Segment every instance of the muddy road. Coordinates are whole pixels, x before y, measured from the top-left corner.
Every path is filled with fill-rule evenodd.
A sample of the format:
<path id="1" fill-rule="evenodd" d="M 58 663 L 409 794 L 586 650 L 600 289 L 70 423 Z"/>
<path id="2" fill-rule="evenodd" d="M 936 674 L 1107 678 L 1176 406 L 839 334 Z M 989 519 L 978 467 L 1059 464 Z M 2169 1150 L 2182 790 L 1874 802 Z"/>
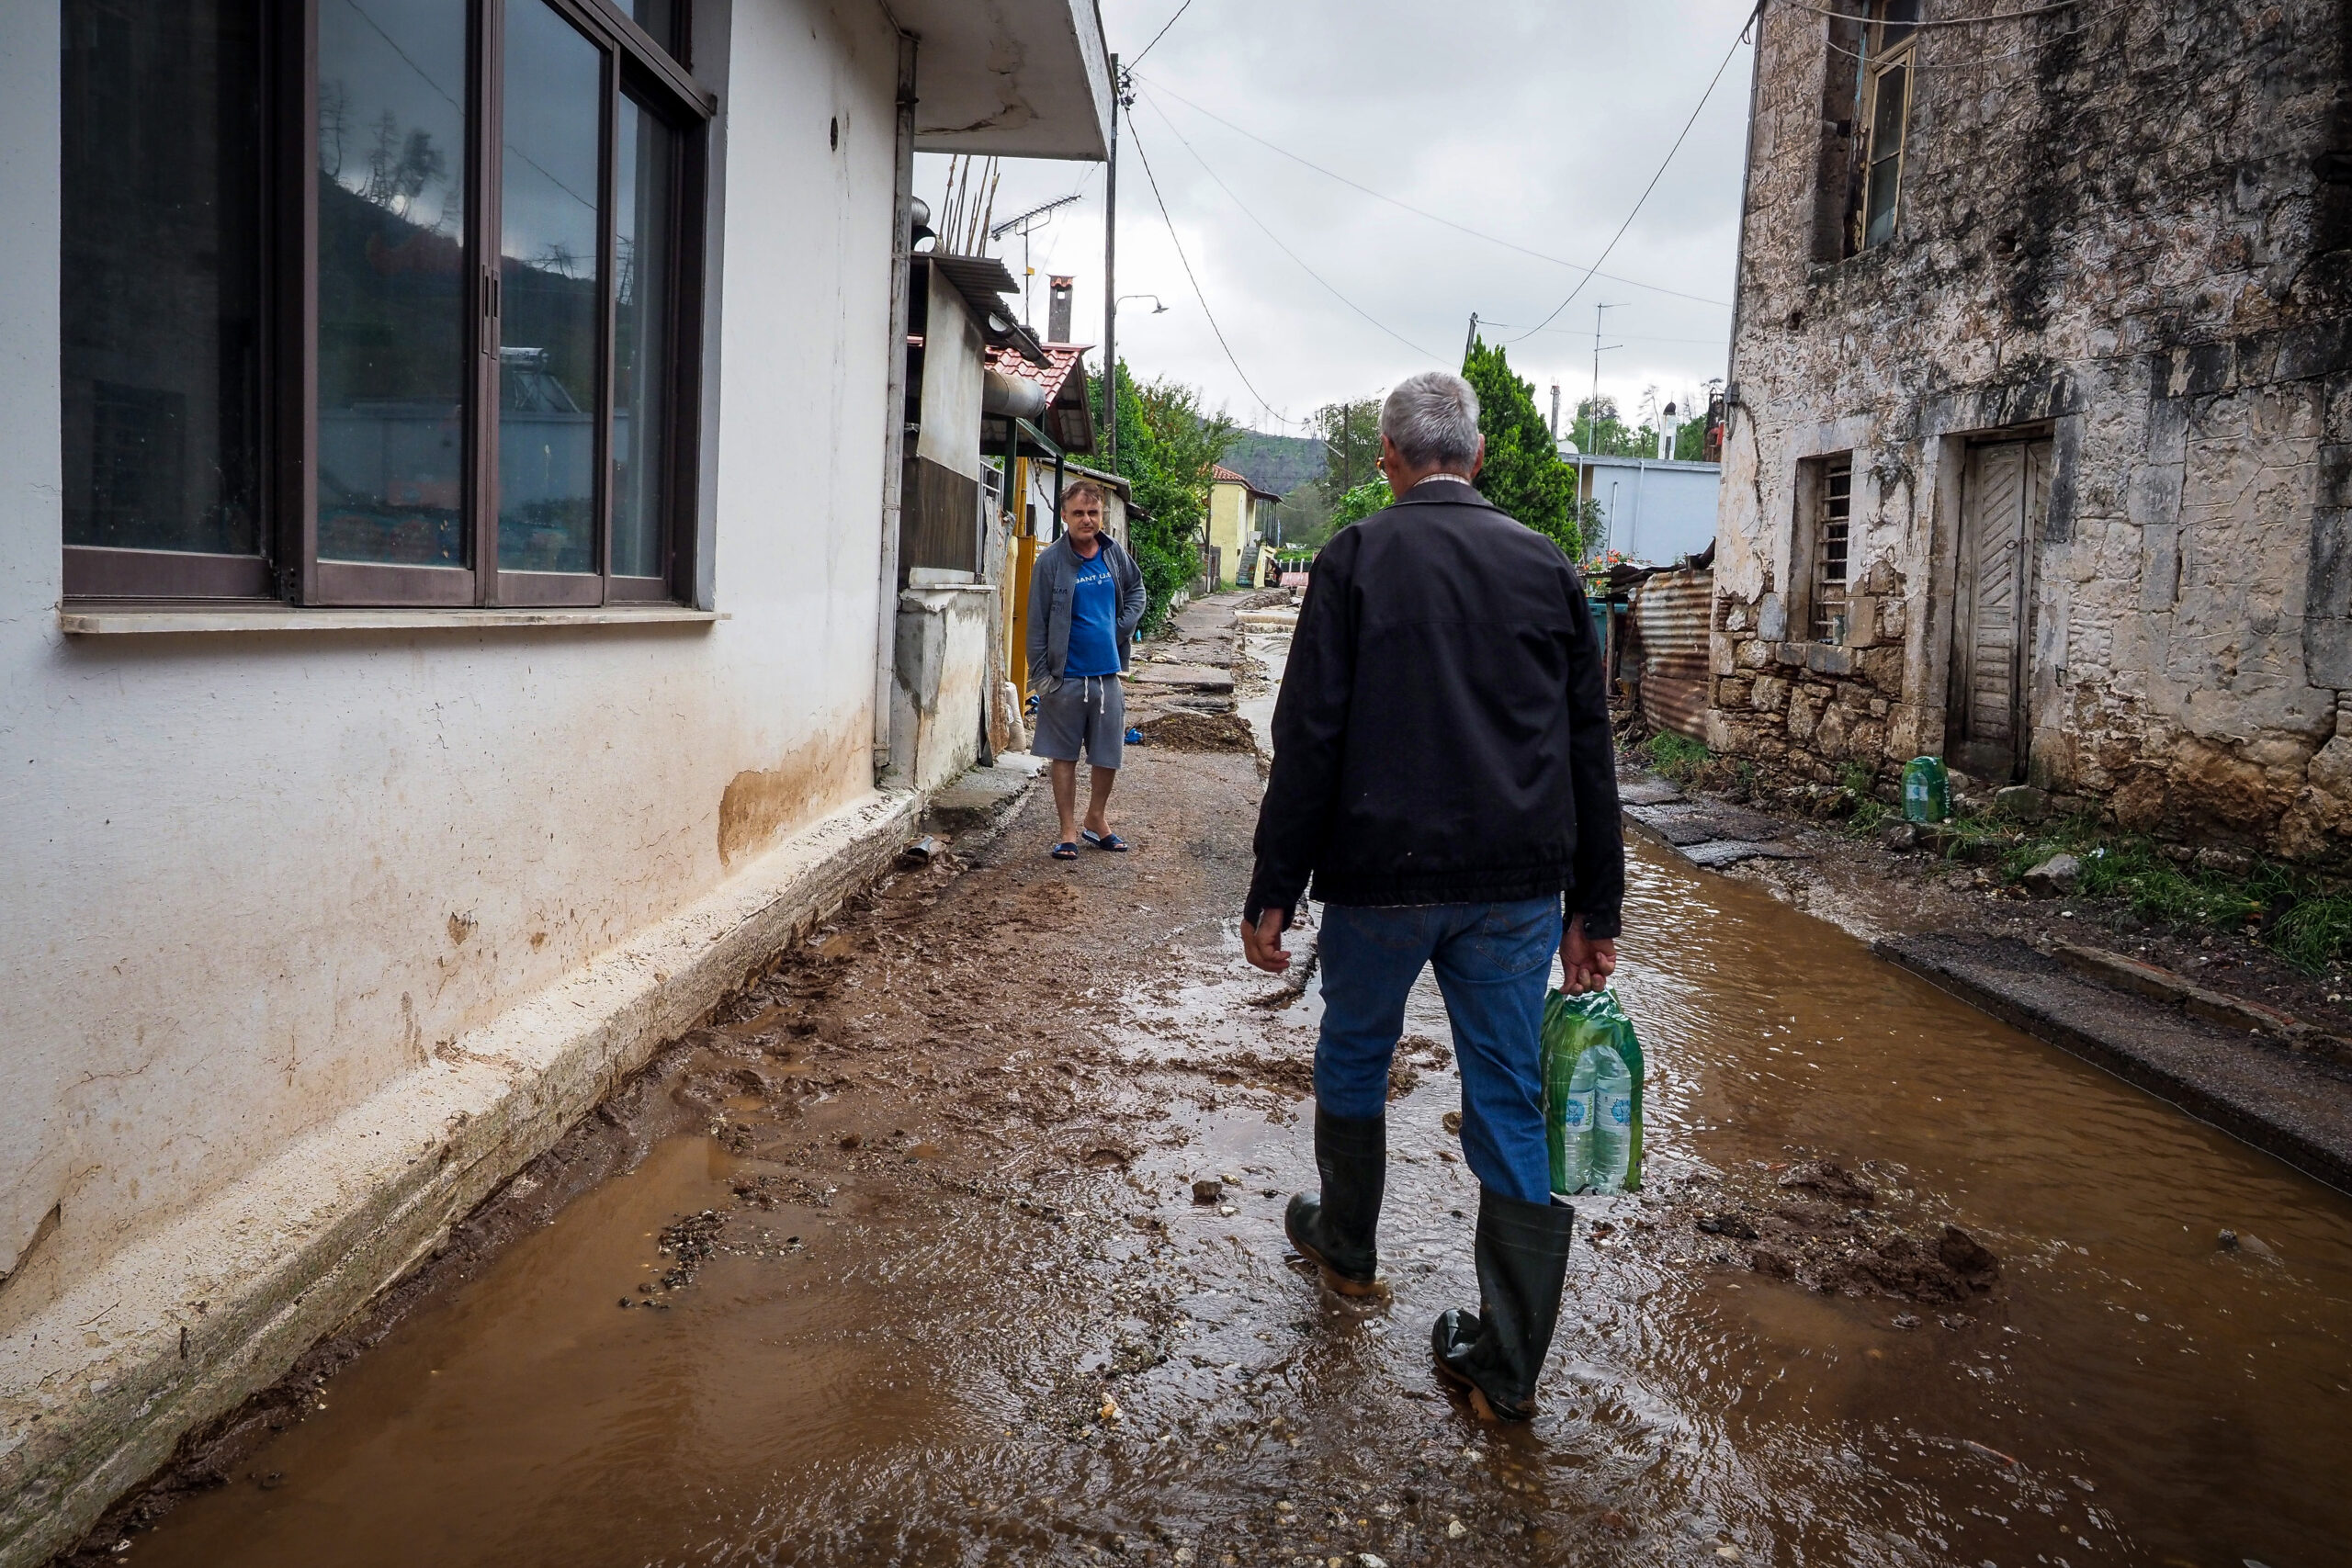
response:
<path id="1" fill-rule="evenodd" d="M 1431 1377 L 1426 1331 L 1441 1307 L 1470 1303 L 1471 1181 L 1442 1119 L 1459 1102 L 1442 1010 L 1425 982 L 1392 1085 L 1392 1171 L 1381 1240 L 1393 1303 L 1343 1306 L 1285 1255 L 1283 1198 L 1312 1179 L 1306 1094 L 1318 1003 L 1241 965 L 1233 930 L 1260 777 L 1253 756 L 1136 750 L 1116 801 L 1137 852 L 1053 864 L 1043 792 L 979 863 L 910 870 L 810 941 L 715 1028 L 686 1040 L 481 1215 L 356 1359 L 323 1358 L 212 1461 L 218 1482 L 98 1556 L 153 1565 L 928 1563 L 1567 1563 L 2318 1565 L 2344 1561 L 2352 1535 L 2352 1204 L 2088 1067 L 1975 1014 L 1765 894 L 1635 851 L 1622 990 L 1649 1050 L 1650 1185 L 1644 1194 L 1585 1203 L 1542 1417 L 1524 1429 L 1480 1429 Z M 1948 1225 L 1980 1253 L 1944 1253 Z"/>

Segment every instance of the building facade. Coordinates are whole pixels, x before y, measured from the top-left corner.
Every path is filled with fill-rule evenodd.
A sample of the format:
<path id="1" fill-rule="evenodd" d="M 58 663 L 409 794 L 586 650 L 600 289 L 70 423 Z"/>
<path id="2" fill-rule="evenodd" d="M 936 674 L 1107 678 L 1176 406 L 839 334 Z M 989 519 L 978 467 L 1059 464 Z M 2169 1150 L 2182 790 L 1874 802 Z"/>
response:
<path id="1" fill-rule="evenodd" d="M 1881 775 L 1916 753 L 1942 753 L 1980 786 L 2022 780 L 2096 805 L 2126 828 L 2254 842 L 2306 861 L 2337 857 L 2352 812 L 2352 543 L 2344 509 L 2352 427 L 2352 123 L 2341 6 L 2143 0 L 2018 12 L 1994 0 L 1873 0 L 1849 21 L 1790 5 L 1765 8 L 1757 52 L 1715 580 L 1711 740 L 1772 773 L 1825 782 L 1858 765 Z"/>
<path id="2" fill-rule="evenodd" d="M 1600 510 L 1600 526 L 1598 536 L 1587 542 L 1589 554 L 1611 550 L 1634 562 L 1664 566 L 1704 551 L 1713 540 L 1719 507 L 1720 467 L 1717 463 L 1627 457 L 1579 455 L 1564 458 L 1577 469 L 1578 500 L 1592 502 Z"/>
<path id="3" fill-rule="evenodd" d="M 270 1381 L 658 1046 L 896 850 L 918 804 L 888 782 L 912 153 L 921 149 L 1100 160 L 1107 144 L 1108 65 L 1091 4 L 1023 0 L 979 9 L 934 0 L 29 0 L 0 11 L 0 727 L 12 758 L 0 917 L 0 1564 L 40 1562 L 197 1426 Z"/>
<path id="4" fill-rule="evenodd" d="M 1206 525 L 1207 545 L 1215 553 L 1216 587 L 1233 587 L 1251 563 L 1252 547 L 1270 540 L 1274 531 L 1274 511 L 1281 498 L 1252 484 L 1247 477 L 1220 464 L 1213 466 Z"/>

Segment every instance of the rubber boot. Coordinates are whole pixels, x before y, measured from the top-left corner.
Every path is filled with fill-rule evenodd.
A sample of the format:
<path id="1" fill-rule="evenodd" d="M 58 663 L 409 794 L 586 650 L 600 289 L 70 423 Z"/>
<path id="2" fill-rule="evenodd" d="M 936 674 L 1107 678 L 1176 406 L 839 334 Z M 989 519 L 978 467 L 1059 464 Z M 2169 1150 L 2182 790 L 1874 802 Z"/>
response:
<path id="1" fill-rule="evenodd" d="M 1320 1200 L 1302 1192 L 1292 1196 L 1286 1212 L 1285 1229 L 1293 1247 L 1318 1267 L 1326 1282 L 1340 1294 L 1363 1297 L 1379 1293 L 1375 1232 L 1385 1188 L 1385 1117 L 1353 1118 L 1337 1116 L 1317 1107 L 1315 1123 L 1316 1157 L 1320 1179 Z"/>
<path id="2" fill-rule="evenodd" d="M 1563 1203 L 1535 1203 L 1507 1198 L 1482 1188 L 1474 1258 L 1482 1299 L 1479 1312 L 1452 1309 L 1439 1315 L 1432 1331 L 1432 1348 L 1439 1375 L 1468 1393 L 1474 1408 L 1482 1418 L 1521 1421 L 1533 1415 L 1536 1386 L 1558 1319 L 1575 1215 L 1572 1208 Z"/>

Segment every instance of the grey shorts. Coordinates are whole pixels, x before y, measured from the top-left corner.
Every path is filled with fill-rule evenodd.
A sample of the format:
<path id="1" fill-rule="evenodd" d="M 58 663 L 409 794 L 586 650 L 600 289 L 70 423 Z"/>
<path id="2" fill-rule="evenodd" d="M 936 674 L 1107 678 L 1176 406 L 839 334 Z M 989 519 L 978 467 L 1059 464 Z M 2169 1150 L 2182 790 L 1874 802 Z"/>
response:
<path id="1" fill-rule="evenodd" d="M 1116 771 L 1122 764 L 1125 722 L 1123 685 L 1118 675 L 1066 679 L 1054 690 L 1040 695 L 1031 750 L 1034 755 L 1051 760 L 1076 761 L 1082 749 L 1091 766 Z"/>

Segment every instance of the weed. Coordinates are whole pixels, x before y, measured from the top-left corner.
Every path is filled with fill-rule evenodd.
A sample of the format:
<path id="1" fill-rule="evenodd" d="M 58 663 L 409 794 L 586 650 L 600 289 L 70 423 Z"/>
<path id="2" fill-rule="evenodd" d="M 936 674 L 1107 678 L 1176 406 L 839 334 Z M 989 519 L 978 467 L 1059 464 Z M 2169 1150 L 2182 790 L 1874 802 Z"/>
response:
<path id="1" fill-rule="evenodd" d="M 1703 744 L 1670 731 L 1661 731 L 1650 739 L 1647 745 L 1653 766 L 1661 775 L 1679 783 L 1690 783 L 1712 759 L 1713 754 Z"/>
<path id="2" fill-rule="evenodd" d="M 2322 972 L 2352 953 L 2352 897 L 2340 893 L 2307 897 L 2288 907 L 2270 928 L 2269 943 L 2289 962 L 2308 972 Z"/>

